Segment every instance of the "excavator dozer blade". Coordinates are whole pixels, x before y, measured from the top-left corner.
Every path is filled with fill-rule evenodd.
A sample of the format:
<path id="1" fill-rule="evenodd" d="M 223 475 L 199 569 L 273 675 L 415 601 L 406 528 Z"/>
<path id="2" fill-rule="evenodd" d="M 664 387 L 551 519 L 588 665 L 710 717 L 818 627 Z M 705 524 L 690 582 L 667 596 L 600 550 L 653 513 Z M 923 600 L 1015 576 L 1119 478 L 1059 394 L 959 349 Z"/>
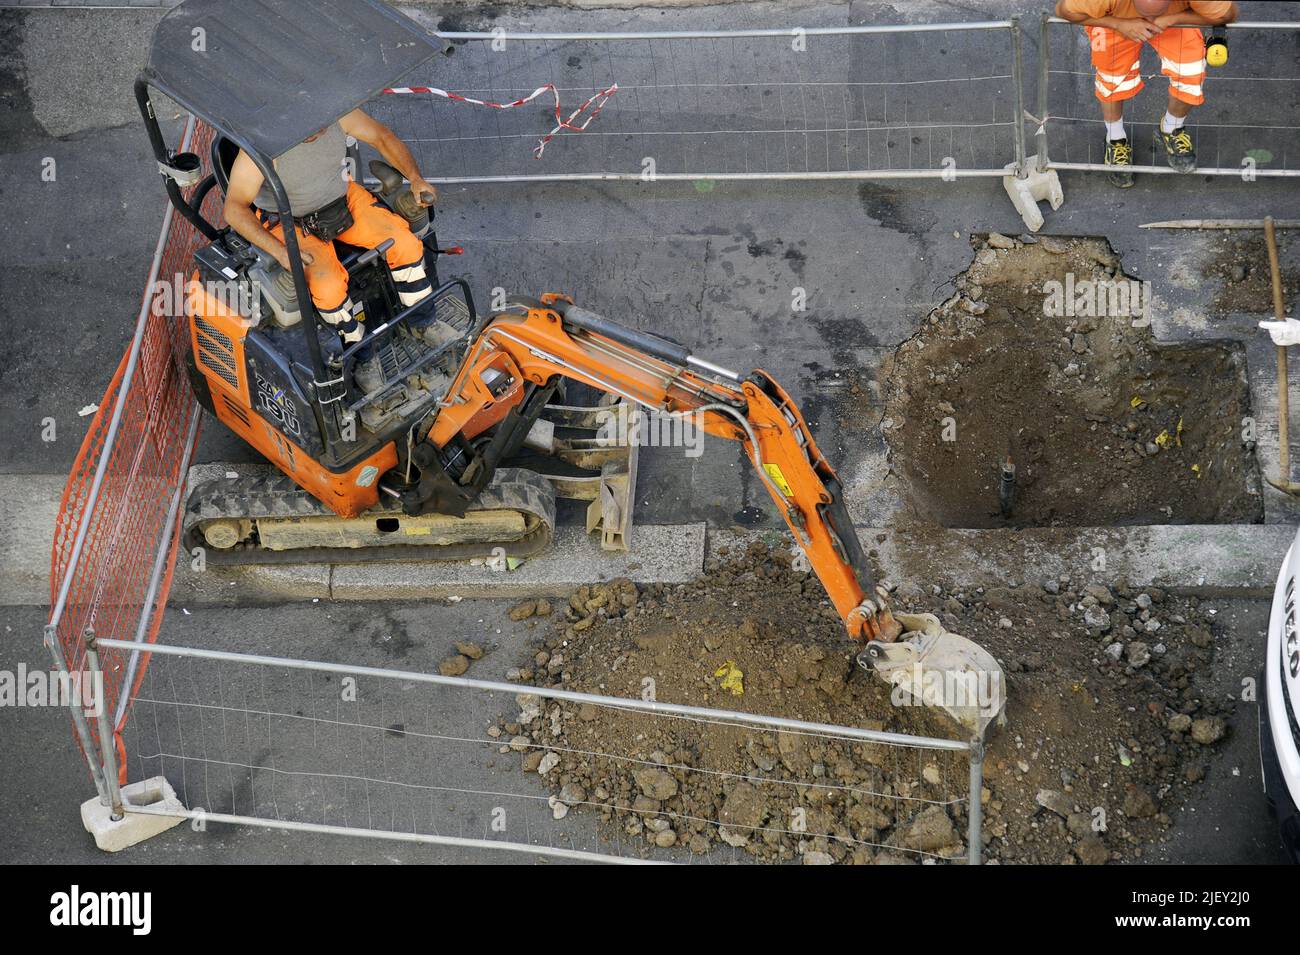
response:
<path id="1" fill-rule="evenodd" d="M 898 705 L 926 705 L 942 710 L 975 737 L 982 739 L 989 724 L 1001 720 L 1006 701 L 1005 676 L 1001 667 L 990 653 L 972 640 L 947 631 L 933 614 L 894 613 L 895 618 L 904 629 L 897 642 L 871 641 L 858 656 L 858 662 L 894 688 L 893 699 Z"/>

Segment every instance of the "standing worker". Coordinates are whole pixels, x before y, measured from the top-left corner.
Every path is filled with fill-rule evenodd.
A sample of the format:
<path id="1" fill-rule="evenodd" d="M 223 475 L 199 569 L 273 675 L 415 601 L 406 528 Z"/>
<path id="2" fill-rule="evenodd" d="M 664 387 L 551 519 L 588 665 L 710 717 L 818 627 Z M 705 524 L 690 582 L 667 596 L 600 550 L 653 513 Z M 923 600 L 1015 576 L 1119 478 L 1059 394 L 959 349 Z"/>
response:
<path id="1" fill-rule="evenodd" d="M 1171 167 L 1180 172 L 1191 172 L 1197 167 L 1193 139 L 1183 124 L 1192 107 L 1204 102 L 1203 85 L 1206 71 L 1205 42 L 1198 25 L 1214 26 L 1230 23 L 1237 18 L 1237 3 L 1197 0 L 1057 0 L 1056 16 L 1082 25 L 1089 38 L 1095 72 L 1095 90 L 1106 126 L 1105 164 L 1123 167 L 1133 165 L 1133 151 L 1123 124 L 1123 103 L 1143 89 L 1139 58 L 1143 42 L 1149 44 L 1161 56 L 1161 71 L 1169 80 L 1168 106 L 1159 126 L 1159 138 Z M 1109 173 L 1110 182 L 1121 189 L 1132 186 L 1134 179 L 1130 169 L 1116 169 Z"/>

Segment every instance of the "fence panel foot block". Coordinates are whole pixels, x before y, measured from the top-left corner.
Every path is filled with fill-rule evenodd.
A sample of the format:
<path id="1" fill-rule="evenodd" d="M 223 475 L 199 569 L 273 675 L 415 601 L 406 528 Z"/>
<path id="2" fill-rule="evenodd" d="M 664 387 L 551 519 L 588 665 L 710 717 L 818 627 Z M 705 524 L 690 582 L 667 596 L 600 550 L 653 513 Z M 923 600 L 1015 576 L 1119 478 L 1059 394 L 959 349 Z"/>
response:
<path id="1" fill-rule="evenodd" d="M 1037 156 L 1027 157 L 1025 164 L 1027 173 L 1024 177 L 1017 177 L 1014 164 L 1005 167 L 1008 173 L 1002 180 L 1006 191 L 1028 229 L 1033 232 L 1039 231 L 1044 223 L 1044 217 L 1038 205 L 1039 201 L 1047 201 L 1053 210 L 1058 209 L 1064 202 L 1063 192 L 1056 170 L 1038 170 Z"/>
<path id="2" fill-rule="evenodd" d="M 81 817 L 85 829 L 93 835 L 98 848 L 107 852 L 116 852 L 128 848 L 171 829 L 184 821 L 186 811 L 172 787 L 163 776 L 158 776 L 121 787 L 122 798 L 129 808 L 119 820 L 112 819 L 112 809 L 95 797 L 84 802 L 81 807 Z M 151 810 L 150 814 L 132 813 L 129 806 L 148 806 Z M 175 810 L 176 816 L 153 814 L 161 810 Z"/>

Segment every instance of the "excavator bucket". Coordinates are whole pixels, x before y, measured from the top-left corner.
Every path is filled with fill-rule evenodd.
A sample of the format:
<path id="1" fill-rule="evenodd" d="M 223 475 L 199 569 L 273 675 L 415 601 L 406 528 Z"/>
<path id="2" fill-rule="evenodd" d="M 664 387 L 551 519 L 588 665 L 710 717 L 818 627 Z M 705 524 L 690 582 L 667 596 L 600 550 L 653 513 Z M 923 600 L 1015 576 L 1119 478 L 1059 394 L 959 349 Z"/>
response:
<path id="1" fill-rule="evenodd" d="M 903 627 L 903 634 L 894 642 L 870 641 L 858 657 L 858 662 L 894 688 L 892 698 L 897 705 L 924 705 L 942 710 L 975 737 L 982 739 L 990 723 L 1001 720 L 1006 701 L 1005 676 L 995 657 L 972 640 L 947 631 L 933 614 L 894 613 L 894 617 Z"/>

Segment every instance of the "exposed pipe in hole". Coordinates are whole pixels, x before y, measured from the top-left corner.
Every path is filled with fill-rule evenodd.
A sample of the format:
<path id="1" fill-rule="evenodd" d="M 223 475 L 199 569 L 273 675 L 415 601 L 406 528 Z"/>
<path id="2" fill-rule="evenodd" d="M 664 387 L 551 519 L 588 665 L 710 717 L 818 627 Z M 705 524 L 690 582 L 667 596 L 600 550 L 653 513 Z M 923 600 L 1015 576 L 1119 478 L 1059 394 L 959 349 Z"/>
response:
<path id="1" fill-rule="evenodd" d="M 998 488 L 999 505 L 1001 514 L 1005 518 L 1010 517 L 1014 504 L 1014 498 L 1016 483 L 1016 467 L 1009 452 L 1000 469 L 1000 478 Z"/>

